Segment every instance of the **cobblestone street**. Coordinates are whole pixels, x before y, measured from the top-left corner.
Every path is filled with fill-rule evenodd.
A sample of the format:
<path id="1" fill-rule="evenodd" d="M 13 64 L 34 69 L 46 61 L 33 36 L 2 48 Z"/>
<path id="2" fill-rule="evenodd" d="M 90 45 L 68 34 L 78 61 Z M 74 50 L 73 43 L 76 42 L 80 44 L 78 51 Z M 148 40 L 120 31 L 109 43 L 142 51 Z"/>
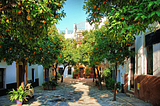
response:
<path id="1" fill-rule="evenodd" d="M 35 94 L 34 99 L 30 99 L 27 103 L 23 104 L 23 106 L 86 106 L 84 105 L 91 106 L 153 106 L 149 103 L 147 103 L 134 97 L 129 97 L 124 93 L 117 93 L 117 97 L 116 95 L 117 100 L 116 101 L 112 101 L 113 99 L 113 92 L 112 92 L 104 87 L 103 86 L 103 90 L 98 90 L 98 88 L 92 81 L 92 79 L 78 79 L 64 78 L 64 82 L 62 83 L 59 82 L 59 84 L 56 88 L 56 90 L 43 90 L 41 86 L 37 87 L 34 88 Z M 15 101 L 11 102 L 10 101 L 6 95 L 4 96 L 0 96 L 0 101 L 1 99 L 0 106 L 16 106 L 16 102 Z"/>

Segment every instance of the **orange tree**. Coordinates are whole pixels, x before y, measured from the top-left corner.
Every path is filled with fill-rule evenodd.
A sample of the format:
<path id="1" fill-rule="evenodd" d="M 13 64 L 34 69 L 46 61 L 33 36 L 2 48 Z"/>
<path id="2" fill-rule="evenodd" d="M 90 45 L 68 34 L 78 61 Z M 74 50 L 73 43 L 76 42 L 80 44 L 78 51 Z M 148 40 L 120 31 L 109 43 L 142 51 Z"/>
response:
<path id="1" fill-rule="evenodd" d="M 27 63 L 26 59 L 30 62 L 39 62 L 35 56 L 39 53 L 39 50 L 36 48 L 39 47 L 42 49 L 41 45 L 43 41 L 48 35 L 48 28 L 55 23 L 57 23 L 65 14 L 64 12 L 60 13 L 58 12 L 63 6 L 64 0 L 60 0 L 56 2 L 52 2 L 52 0 L 35 1 L 29 0 L 10 0 L 6 2 L 6 0 L 4 0 L 0 2 L 1 6 L 0 11 L 0 31 L 1 33 L 0 38 L 1 36 L 0 43 L 0 51 L 1 55 L 0 60 L 4 60 L 8 63 L 6 64 L 11 64 L 14 60 L 18 63 L 22 62 L 23 63 L 22 72 L 22 86 L 24 86 L 24 78 L 23 78 L 25 70 L 25 64 Z M 42 51 L 45 52 L 51 53 L 53 52 L 47 51 Z"/>
<path id="2" fill-rule="evenodd" d="M 98 39 L 97 41 L 98 35 L 97 37 L 99 29 L 95 29 L 97 30 L 90 30 L 90 32 L 86 31 L 83 32 L 83 35 L 84 37 L 82 41 L 82 45 L 80 46 L 81 58 L 82 63 L 86 64 L 86 63 L 93 68 L 94 74 L 93 83 L 95 78 L 96 78 L 95 69 L 96 68 L 98 72 L 97 74 L 98 74 L 99 83 L 100 87 L 101 90 L 102 88 L 101 84 L 100 80 L 101 82 L 101 77 L 100 77 L 101 72 L 97 66 L 100 65 L 101 61 L 103 61 L 104 58 L 102 52 L 101 53 L 101 48 L 99 48 Z"/>
<path id="3" fill-rule="evenodd" d="M 98 0 L 98 2 L 94 0 L 85 0 L 85 4 L 83 7 L 86 12 L 86 13 L 90 14 L 88 16 L 88 20 L 91 24 L 97 22 L 101 22 L 101 18 L 105 16 L 113 17 L 119 21 L 120 20 L 122 21 L 124 26 L 128 26 L 125 28 L 130 28 L 134 34 L 138 32 L 145 31 L 147 27 L 149 27 L 148 25 L 158 21 L 160 21 L 160 4 L 159 0 L 137 0 L 120 0 L 122 1 L 116 0 Z"/>
<path id="4" fill-rule="evenodd" d="M 70 65 L 72 66 L 77 65 L 75 64 L 79 62 L 80 55 L 79 57 L 77 46 L 77 43 L 75 39 L 68 39 L 70 38 L 63 40 L 64 41 L 62 45 L 62 49 L 60 54 L 61 54 L 58 58 L 59 63 L 62 63 L 64 66 L 64 68 L 62 72 L 61 71 L 62 79 L 61 77 L 61 82 L 63 82 L 63 74 L 66 67 Z"/>
<path id="5" fill-rule="evenodd" d="M 151 24 L 157 21 L 160 21 L 160 8 L 159 6 L 160 2 L 157 0 L 151 0 L 153 1 L 147 0 L 144 1 L 140 0 L 121 0 L 123 1 L 115 0 L 99 0 L 99 2 L 98 2 L 94 0 L 86 0 L 85 3 L 84 8 L 86 11 L 86 13 L 89 13 L 88 20 L 91 24 L 97 22 L 101 22 L 101 18 L 107 15 L 109 19 L 106 23 L 106 27 L 103 29 L 106 30 L 106 39 L 108 43 L 107 46 L 109 49 L 107 53 L 106 51 L 107 56 L 106 56 L 108 60 L 112 63 L 115 63 L 115 69 L 117 69 L 117 64 L 122 64 L 124 59 L 125 59 L 125 55 L 129 57 L 131 55 L 127 47 L 132 45 L 135 38 L 134 35 L 135 34 L 139 33 L 146 30 L 146 28 L 150 27 L 149 24 Z M 115 95 L 115 91 L 114 94 L 114 100 L 116 100 Z M 115 83 L 115 89 L 116 87 L 116 81 Z"/>

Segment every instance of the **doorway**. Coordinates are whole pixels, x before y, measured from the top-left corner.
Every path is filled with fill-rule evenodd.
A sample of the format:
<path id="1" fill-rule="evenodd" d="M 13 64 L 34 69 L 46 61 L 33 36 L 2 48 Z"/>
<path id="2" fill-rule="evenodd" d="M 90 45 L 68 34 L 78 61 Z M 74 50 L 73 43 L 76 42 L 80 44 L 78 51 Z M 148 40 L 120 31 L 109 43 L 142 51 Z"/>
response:
<path id="1" fill-rule="evenodd" d="M 130 81 L 130 90 L 133 90 L 134 92 L 134 81 L 135 67 L 135 57 L 133 55 L 131 58 L 131 64 L 130 62 L 131 66 L 131 70 Z M 131 52 L 135 52 L 135 48 L 133 48 L 132 47 Z"/>
<path id="2" fill-rule="evenodd" d="M 34 69 L 32 67 L 32 81 L 33 83 L 35 78 L 33 77 L 35 76 L 34 73 Z"/>
<path id="3" fill-rule="evenodd" d="M 3 88 L 3 81 L 4 75 L 3 77 L 4 73 L 4 69 L 2 68 L 0 68 L 0 89 Z"/>
<path id="4" fill-rule="evenodd" d="M 84 68 L 79 68 L 80 70 L 80 77 L 82 78 L 86 77 L 84 75 Z"/>
<path id="5" fill-rule="evenodd" d="M 19 87 L 21 85 L 22 79 L 22 65 L 19 65 Z"/>

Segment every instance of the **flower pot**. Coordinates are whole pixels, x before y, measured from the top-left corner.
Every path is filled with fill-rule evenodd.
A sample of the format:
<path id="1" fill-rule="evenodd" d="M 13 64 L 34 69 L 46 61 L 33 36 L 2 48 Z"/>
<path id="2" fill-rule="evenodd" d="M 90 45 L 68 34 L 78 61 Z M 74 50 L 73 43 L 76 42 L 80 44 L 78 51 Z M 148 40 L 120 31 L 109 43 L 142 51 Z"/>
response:
<path id="1" fill-rule="evenodd" d="M 88 79 L 90 76 L 87 76 Z"/>
<path id="2" fill-rule="evenodd" d="M 100 89 L 100 86 L 98 86 L 98 89 Z"/>
<path id="3" fill-rule="evenodd" d="M 17 105 L 22 105 L 22 101 L 16 100 Z"/>
<path id="4" fill-rule="evenodd" d="M 47 90 L 47 87 L 44 87 L 44 90 Z"/>
<path id="5" fill-rule="evenodd" d="M 52 90 L 55 90 L 56 88 L 56 86 L 54 86 L 53 85 Z"/>

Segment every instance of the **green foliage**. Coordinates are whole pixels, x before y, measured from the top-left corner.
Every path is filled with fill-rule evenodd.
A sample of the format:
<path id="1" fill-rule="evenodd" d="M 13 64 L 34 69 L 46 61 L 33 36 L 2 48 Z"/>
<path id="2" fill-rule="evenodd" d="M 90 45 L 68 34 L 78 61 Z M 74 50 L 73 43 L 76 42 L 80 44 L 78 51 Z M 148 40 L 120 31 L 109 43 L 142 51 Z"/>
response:
<path id="1" fill-rule="evenodd" d="M 78 52 L 76 44 L 77 46 L 77 44 L 75 39 L 68 39 L 70 38 L 62 40 L 64 41 L 62 44 L 62 48 L 60 54 L 62 55 L 58 57 L 59 64 L 60 63 L 68 65 L 72 65 L 72 66 L 76 65 L 76 64 L 79 60 L 80 56 L 79 58 Z"/>
<path id="2" fill-rule="evenodd" d="M 27 101 L 27 94 L 25 90 L 24 92 L 24 89 L 20 86 L 17 90 L 17 91 L 13 89 L 13 90 L 8 92 L 9 98 L 11 101 L 16 100 L 22 101 L 23 103 L 24 100 Z"/>
<path id="3" fill-rule="evenodd" d="M 115 81 L 110 77 L 109 77 L 105 79 L 105 82 L 107 89 L 114 89 L 114 85 Z"/>
<path id="4" fill-rule="evenodd" d="M 75 70 L 74 73 L 75 75 L 79 74 L 80 71 L 78 67 L 75 66 Z"/>
<path id="5" fill-rule="evenodd" d="M 18 64 L 25 60 L 29 63 L 35 64 L 40 64 L 47 68 L 48 68 L 50 64 L 57 63 L 58 63 L 58 57 L 60 56 L 60 52 L 62 48 L 61 44 L 63 43 L 63 36 L 58 34 L 57 30 L 54 24 L 58 22 L 65 14 L 62 10 L 62 13 L 58 12 L 63 6 L 65 0 L 61 0 L 53 2 L 50 1 L 52 0 L 44 1 L 22 0 L 19 2 L 15 2 L 15 6 L 11 5 L 10 4 L 11 1 L 5 2 L 0 10 L 0 33 L 1 31 L 0 40 L 0 56 L 1 54 L 0 60 L 3 60 L 7 62 L 7 64 L 12 64 L 13 61 L 16 61 Z M 4 10 L 5 5 L 10 5 L 9 8 L 5 8 Z M 12 11 L 8 10 L 12 7 Z"/>
<path id="6" fill-rule="evenodd" d="M 49 83 L 49 85 L 53 87 L 58 85 L 57 81 L 55 80 L 50 80 Z"/>
<path id="7" fill-rule="evenodd" d="M 115 22 L 111 24 L 114 25 L 116 25 L 116 23 L 122 23 L 123 29 L 129 29 L 129 33 L 132 32 L 132 34 L 140 33 L 141 31 L 145 31 L 145 29 L 149 27 L 148 25 L 158 21 L 159 23 L 160 19 L 160 10 L 159 6 L 160 4 L 159 0 L 155 0 L 149 1 L 151 0 L 145 0 L 145 2 L 140 0 L 139 1 L 135 0 L 121 0 L 121 2 L 118 0 L 111 0 L 113 1 L 105 0 L 100 0 L 98 3 L 93 0 L 86 0 L 84 5 L 83 8 L 88 14 L 88 18 L 87 19 L 91 24 L 99 22 L 99 24 L 102 20 L 100 19 L 105 16 L 107 16 L 111 19 L 108 20 L 111 22 Z M 128 31 L 122 30 L 121 31 L 126 33 L 126 35 Z"/>
<path id="8" fill-rule="evenodd" d="M 46 81 L 42 83 L 42 85 L 43 87 L 47 87 L 47 82 Z"/>
<path id="9" fill-rule="evenodd" d="M 89 75 L 91 71 L 89 68 L 86 68 L 85 73 L 87 75 Z"/>
<path id="10" fill-rule="evenodd" d="M 102 75 L 105 77 L 109 77 L 111 74 L 111 70 L 108 68 L 107 68 L 104 70 L 103 71 Z"/>
<path id="11" fill-rule="evenodd" d="M 57 78 L 59 81 L 61 77 L 60 73 L 57 73 Z"/>

